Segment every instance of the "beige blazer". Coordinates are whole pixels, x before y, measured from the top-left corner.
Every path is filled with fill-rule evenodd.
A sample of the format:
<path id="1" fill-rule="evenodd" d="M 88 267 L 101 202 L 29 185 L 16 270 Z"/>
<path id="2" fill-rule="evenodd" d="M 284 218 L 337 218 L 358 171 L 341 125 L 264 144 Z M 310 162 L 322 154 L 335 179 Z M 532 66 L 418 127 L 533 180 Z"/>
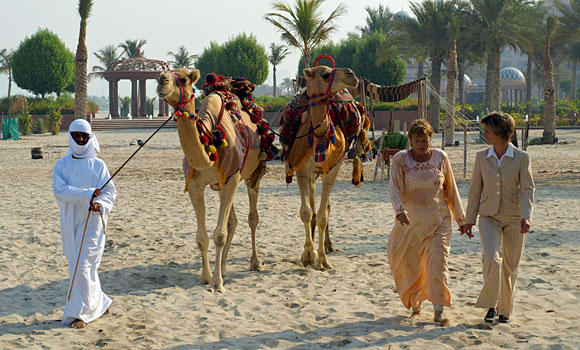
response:
<path id="1" fill-rule="evenodd" d="M 487 158 L 488 148 L 477 152 L 469 193 L 466 219 L 466 223 L 475 224 L 478 213 L 484 216 L 493 216 L 497 215 L 518 216 L 523 219 L 527 219 L 531 221 L 535 186 L 532 176 L 532 170 L 528 153 L 514 147 L 514 157 L 504 157 L 499 168 L 495 157 Z"/>

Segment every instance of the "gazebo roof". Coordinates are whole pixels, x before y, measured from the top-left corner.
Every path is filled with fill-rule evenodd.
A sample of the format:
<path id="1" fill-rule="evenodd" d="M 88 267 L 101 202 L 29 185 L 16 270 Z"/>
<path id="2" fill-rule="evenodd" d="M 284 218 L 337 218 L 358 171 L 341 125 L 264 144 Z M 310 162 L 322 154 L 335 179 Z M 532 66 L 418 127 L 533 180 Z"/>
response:
<path id="1" fill-rule="evenodd" d="M 105 72 L 103 72 L 103 76 L 108 80 L 129 79 L 133 78 L 136 79 L 157 79 L 161 71 L 170 70 L 169 66 L 166 62 L 159 60 L 149 59 L 141 56 L 137 57 L 114 61 L 110 64 Z"/>

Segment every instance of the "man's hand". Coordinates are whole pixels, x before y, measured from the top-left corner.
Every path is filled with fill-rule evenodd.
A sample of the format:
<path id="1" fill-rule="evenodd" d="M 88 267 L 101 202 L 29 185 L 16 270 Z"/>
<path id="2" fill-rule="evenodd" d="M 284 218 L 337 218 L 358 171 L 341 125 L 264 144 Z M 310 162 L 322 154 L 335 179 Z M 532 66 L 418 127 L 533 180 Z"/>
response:
<path id="1" fill-rule="evenodd" d="M 98 203 L 93 203 L 90 209 L 91 211 L 100 212 L 102 208 L 100 204 Z"/>
<path id="2" fill-rule="evenodd" d="M 472 230 L 473 224 L 472 224 L 467 223 L 460 227 L 460 235 L 467 234 L 465 235 L 471 239 L 473 236 Z"/>
<path id="3" fill-rule="evenodd" d="M 92 196 L 94 198 L 95 198 L 101 195 L 102 194 L 102 190 L 97 188 L 97 190 L 96 188 Z"/>
<path id="4" fill-rule="evenodd" d="M 528 233 L 530 230 L 531 224 L 529 220 L 527 219 L 521 219 L 521 229 L 520 233 L 523 234 Z"/>
<path id="5" fill-rule="evenodd" d="M 405 211 L 397 215 L 396 216 L 396 220 L 400 222 L 403 225 L 409 225 L 409 219 L 408 215 L 406 211 Z"/>
<path id="6" fill-rule="evenodd" d="M 473 238 L 472 229 L 473 224 L 465 224 L 459 227 L 460 235 L 466 234 L 466 235 L 469 239 Z"/>

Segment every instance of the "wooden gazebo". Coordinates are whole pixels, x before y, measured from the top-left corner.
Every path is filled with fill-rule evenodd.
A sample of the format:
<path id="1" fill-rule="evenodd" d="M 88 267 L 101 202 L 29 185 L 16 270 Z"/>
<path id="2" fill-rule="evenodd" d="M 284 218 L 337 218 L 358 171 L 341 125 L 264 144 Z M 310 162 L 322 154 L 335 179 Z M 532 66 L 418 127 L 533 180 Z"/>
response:
<path id="1" fill-rule="evenodd" d="M 142 56 L 138 57 L 125 59 L 116 61 L 110 64 L 107 69 L 103 74 L 104 78 L 109 82 L 109 112 L 112 118 L 119 118 L 119 103 L 118 84 L 120 80 L 127 79 L 131 81 L 132 87 L 130 113 L 132 117 L 146 117 L 147 113 L 146 104 L 146 80 L 151 79 L 158 79 L 162 71 L 171 69 L 165 61 L 148 59 Z M 167 116 L 169 111 L 168 103 L 161 99 L 159 101 L 159 116 Z"/>

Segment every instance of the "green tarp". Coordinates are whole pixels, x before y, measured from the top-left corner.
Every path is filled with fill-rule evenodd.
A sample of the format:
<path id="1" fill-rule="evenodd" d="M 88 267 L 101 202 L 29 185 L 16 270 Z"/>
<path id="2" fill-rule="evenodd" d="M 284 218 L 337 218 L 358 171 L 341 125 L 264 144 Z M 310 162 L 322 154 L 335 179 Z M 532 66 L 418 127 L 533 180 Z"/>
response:
<path id="1" fill-rule="evenodd" d="M 19 138 L 18 118 L 4 118 L 2 121 L 2 140 L 12 139 L 13 140 L 18 140 Z"/>

